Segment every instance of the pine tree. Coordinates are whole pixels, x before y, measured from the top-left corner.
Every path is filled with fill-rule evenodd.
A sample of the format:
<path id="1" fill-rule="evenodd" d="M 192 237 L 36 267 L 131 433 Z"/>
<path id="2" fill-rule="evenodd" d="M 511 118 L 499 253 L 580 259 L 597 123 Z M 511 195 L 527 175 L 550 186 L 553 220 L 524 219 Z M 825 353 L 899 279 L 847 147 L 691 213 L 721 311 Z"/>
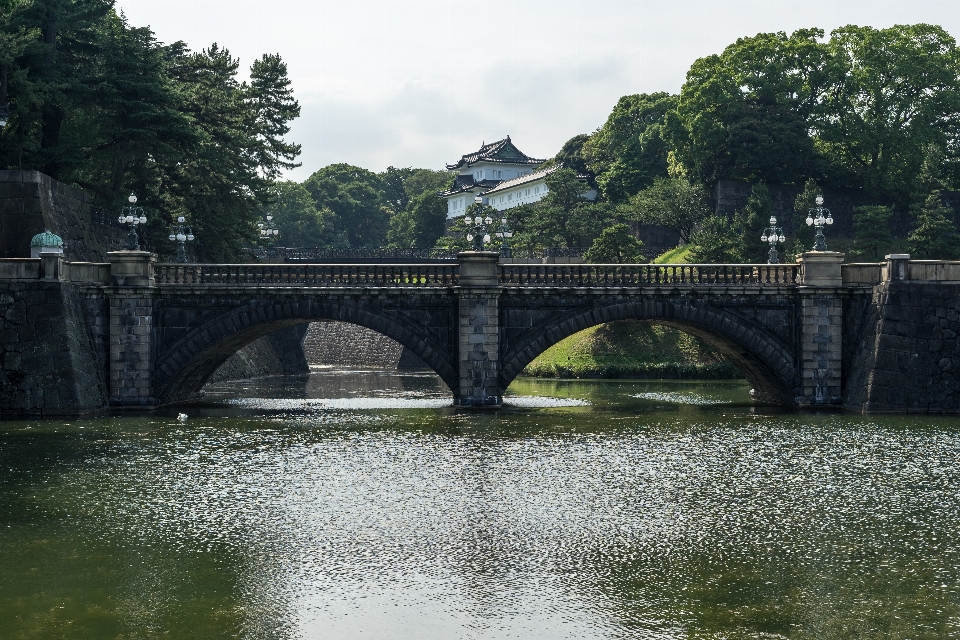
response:
<path id="1" fill-rule="evenodd" d="M 773 201 L 769 190 L 765 184 L 759 183 L 752 188 L 751 194 L 742 210 L 737 211 L 734 216 L 732 224 L 732 232 L 734 240 L 733 258 L 742 263 L 767 263 L 769 247 L 760 240 L 773 212 Z"/>
<path id="2" fill-rule="evenodd" d="M 871 262 L 880 262 L 888 252 L 889 253 L 893 243 L 893 238 L 890 230 L 889 223 L 892 213 L 891 207 L 879 206 L 862 206 L 854 208 L 854 219 L 855 235 L 853 245 L 850 252 L 850 257 L 856 260 Z"/>
<path id="3" fill-rule="evenodd" d="M 935 190 L 927 198 L 923 207 L 919 213 L 914 230 L 908 237 L 908 250 L 913 259 L 929 259 L 952 260 L 960 259 L 960 237 L 956 226 L 952 220 L 952 211 L 944 205 L 939 189 Z"/>
<path id="4" fill-rule="evenodd" d="M 282 169 L 292 169 L 302 165 L 294 161 L 301 151 L 301 145 L 286 142 L 283 138 L 290 130 L 289 123 L 300 115 L 300 106 L 294 98 L 287 72 L 287 67 L 278 54 L 264 54 L 260 59 L 255 61 L 250 70 L 250 86 L 245 88 L 245 99 L 252 109 L 253 125 L 252 129 L 253 137 L 250 151 L 255 157 L 262 174 L 272 180 L 279 177 Z"/>

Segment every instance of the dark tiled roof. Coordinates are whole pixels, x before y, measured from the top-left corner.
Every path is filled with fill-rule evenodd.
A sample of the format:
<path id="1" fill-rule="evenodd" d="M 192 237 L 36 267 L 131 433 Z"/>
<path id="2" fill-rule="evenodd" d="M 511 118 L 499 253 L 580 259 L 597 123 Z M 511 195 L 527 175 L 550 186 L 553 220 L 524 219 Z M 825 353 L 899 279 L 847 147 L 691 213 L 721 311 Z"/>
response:
<path id="1" fill-rule="evenodd" d="M 479 181 L 475 181 L 472 175 L 466 175 L 457 175 L 451 188 L 437 193 L 441 197 L 447 197 L 477 188 L 484 190 L 490 189 L 495 187 L 503 181 L 497 180 L 487 179 Z"/>
<path id="2" fill-rule="evenodd" d="M 513 144 L 509 136 L 504 139 L 490 144 L 483 144 L 478 151 L 465 155 L 455 164 L 446 166 L 448 170 L 456 170 L 481 161 L 497 163 L 503 163 L 527 165 L 540 165 L 546 160 L 532 158 L 518 150 Z"/>

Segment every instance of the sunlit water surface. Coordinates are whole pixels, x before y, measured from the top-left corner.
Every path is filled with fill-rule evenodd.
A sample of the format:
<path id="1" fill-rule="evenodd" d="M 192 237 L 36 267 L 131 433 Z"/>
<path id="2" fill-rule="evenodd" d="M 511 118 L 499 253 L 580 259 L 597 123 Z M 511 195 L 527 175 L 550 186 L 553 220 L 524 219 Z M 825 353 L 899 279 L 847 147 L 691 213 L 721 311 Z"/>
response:
<path id="1" fill-rule="evenodd" d="M 565 638 L 960 638 L 958 543 L 960 539 L 960 420 L 934 417 L 877 417 L 799 413 L 751 406 L 743 383 L 518 380 L 511 388 L 508 407 L 498 413 L 466 413 L 453 408 L 443 385 L 433 376 L 327 371 L 300 378 L 215 386 L 204 402 L 158 413 L 87 420 L 0 423 L 0 637 L 5 638 Z"/>

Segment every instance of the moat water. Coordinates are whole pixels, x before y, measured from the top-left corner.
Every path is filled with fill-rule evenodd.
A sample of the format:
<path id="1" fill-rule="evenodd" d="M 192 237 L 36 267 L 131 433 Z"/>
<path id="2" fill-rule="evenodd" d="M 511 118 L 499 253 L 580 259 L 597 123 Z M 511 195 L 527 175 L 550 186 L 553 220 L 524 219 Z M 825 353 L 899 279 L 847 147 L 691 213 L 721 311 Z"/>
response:
<path id="1" fill-rule="evenodd" d="M 79 638 L 555 639 L 960 638 L 960 419 L 938 417 L 870 417 L 753 407 L 743 382 L 552 381 L 521 379 L 509 389 L 508 406 L 500 412 L 468 413 L 454 409 L 436 376 L 328 370 L 306 377 L 217 386 L 203 402 L 158 413 L 81 420 L 0 422 L 0 638 Z"/>

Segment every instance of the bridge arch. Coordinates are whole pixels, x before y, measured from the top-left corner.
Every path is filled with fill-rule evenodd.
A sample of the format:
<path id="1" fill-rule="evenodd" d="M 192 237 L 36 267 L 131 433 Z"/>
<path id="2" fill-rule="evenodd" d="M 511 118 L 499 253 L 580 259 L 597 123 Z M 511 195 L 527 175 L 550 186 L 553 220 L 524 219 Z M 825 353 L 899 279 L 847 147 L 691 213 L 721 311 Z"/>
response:
<path id="1" fill-rule="evenodd" d="M 219 366 L 228 358 L 251 342 L 280 328 L 315 321 L 340 321 L 355 324 L 385 335 L 409 349 L 431 367 L 450 389 L 457 389 L 457 370 L 451 354 L 421 327 L 399 315 L 380 314 L 351 303 L 312 300 L 296 304 L 283 300 L 253 308 L 247 305 L 239 306 L 209 319 L 157 354 L 153 380 L 155 396 L 160 403 L 181 402 L 193 398 Z"/>
<path id="2" fill-rule="evenodd" d="M 499 385 L 502 393 L 528 364 L 552 345 L 576 333 L 596 325 L 623 319 L 636 319 L 671 327 L 698 337 L 729 359 L 744 375 L 754 390 L 754 397 L 760 401 L 782 404 L 794 404 L 797 371 L 794 350 L 768 329 L 723 309 L 688 301 L 679 303 L 666 300 L 646 300 L 572 310 L 546 324 L 526 332 L 502 352 Z"/>

